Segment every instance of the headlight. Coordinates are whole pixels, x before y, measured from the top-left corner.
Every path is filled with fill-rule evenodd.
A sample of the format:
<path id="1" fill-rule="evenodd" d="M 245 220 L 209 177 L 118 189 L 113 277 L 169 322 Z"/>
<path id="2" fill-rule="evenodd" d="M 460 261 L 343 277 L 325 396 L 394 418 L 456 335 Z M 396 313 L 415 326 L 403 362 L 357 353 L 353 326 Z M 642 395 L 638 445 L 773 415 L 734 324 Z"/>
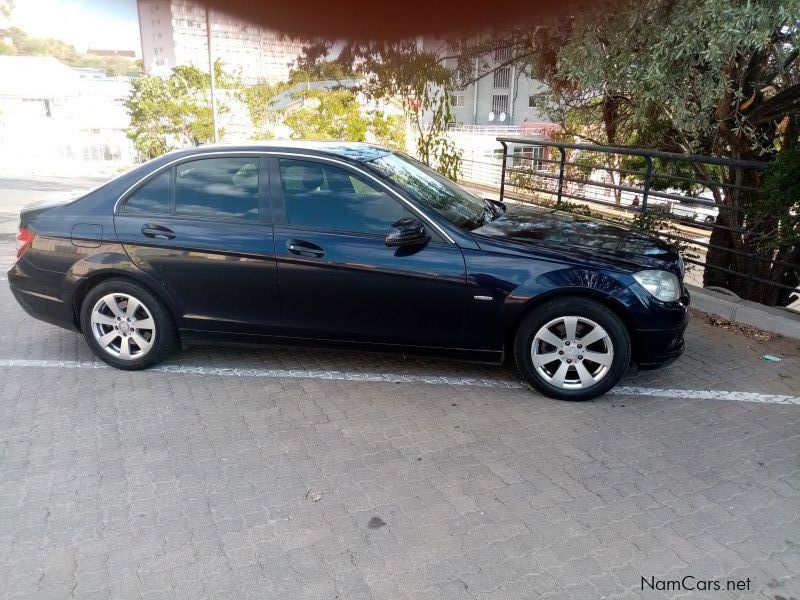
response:
<path id="1" fill-rule="evenodd" d="M 680 296 L 680 284 L 677 276 L 667 271 L 655 270 L 646 270 L 635 273 L 632 277 L 646 290 L 652 295 L 658 299 L 666 302 L 679 300 Z"/>

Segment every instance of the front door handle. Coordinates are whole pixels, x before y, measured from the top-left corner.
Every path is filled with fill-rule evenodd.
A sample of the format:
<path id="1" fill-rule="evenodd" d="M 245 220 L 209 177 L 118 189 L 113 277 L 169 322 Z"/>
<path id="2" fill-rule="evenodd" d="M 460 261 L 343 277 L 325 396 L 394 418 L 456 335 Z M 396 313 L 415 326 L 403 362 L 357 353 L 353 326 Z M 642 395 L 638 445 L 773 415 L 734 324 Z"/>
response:
<path id="1" fill-rule="evenodd" d="M 148 223 L 143 225 L 141 229 L 142 234 L 147 237 L 159 239 L 174 239 L 176 236 L 173 230 L 157 224 Z"/>
<path id="2" fill-rule="evenodd" d="M 324 256 L 325 252 L 322 248 L 315 244 L 306 241 L 294 239 L 290 239 L 286 245 L 287 250 L 292 253 L 297 255 L 315 257 L 319 258 Z"/>

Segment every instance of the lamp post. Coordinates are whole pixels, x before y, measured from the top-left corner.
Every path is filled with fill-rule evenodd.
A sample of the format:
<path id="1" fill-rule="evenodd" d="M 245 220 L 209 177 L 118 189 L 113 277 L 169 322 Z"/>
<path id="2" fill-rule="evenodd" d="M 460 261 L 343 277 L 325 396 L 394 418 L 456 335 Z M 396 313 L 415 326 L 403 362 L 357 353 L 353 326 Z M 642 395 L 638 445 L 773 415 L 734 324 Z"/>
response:
<path id="1" fill-rule="evenodd" d="M 213 128 L 213 141 L 218 143 L 218 128 L 217 119 L 216 100 L 215 96 L 216 94 L 215 69 L 212 55 L 210 10 L 206 7 L 207 42 L 210 79 L 210 86 L 211 104 Z"/>

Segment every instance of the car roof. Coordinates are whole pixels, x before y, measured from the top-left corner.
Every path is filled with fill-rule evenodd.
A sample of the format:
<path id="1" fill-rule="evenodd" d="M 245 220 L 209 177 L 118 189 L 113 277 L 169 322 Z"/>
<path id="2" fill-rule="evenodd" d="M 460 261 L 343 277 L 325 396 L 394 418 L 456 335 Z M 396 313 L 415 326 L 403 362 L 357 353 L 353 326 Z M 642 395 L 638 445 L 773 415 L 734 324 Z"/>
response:
<path id="1" fill-rule="evenodd" d="M 360 142 L 337 141 L 295 140 L 270 140 L 244 143 L 216 144 L 202 145 L 192 150 L 199 151 L 219 150 L 232 151 L 247 151 L 262 150 L 295 152 L 299 151 L 310 154 L 325 154 L 332 155 L 362 162 L 370 161 L 393 152 L 392 150 L 378 145 Z"/>

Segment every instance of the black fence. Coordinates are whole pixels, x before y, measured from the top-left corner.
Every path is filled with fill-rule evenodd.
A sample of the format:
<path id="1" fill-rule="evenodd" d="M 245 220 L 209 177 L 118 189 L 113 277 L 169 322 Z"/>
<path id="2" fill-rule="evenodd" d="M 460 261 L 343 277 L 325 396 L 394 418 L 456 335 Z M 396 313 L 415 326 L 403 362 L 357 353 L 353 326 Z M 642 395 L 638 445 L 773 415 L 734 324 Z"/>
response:
<path id="1" fill-rule="evenodd" d="M 680 246 L 690 272 L 688 279 L 697 284 L 720 285 L 742 296 L 771 304 L 787 304 L 795 293 L 800 294 L 796 279 L 800 271 L 796 263 L 781 259 L 779 251 L 769 249 L 763 238 L 766 230 L 753 231 L 752 209 L 761 193 L 760 184 L 767 162 L 736 160 L 642 149 L 549 141 L 523 137 L 499 137 L 497 150 L 478 156 L 464 157 L 460 175 L 464 183 L 498 189 L 501 199 L 512 199 L 590 215 L 600 219 L 644 228 Z"/>

